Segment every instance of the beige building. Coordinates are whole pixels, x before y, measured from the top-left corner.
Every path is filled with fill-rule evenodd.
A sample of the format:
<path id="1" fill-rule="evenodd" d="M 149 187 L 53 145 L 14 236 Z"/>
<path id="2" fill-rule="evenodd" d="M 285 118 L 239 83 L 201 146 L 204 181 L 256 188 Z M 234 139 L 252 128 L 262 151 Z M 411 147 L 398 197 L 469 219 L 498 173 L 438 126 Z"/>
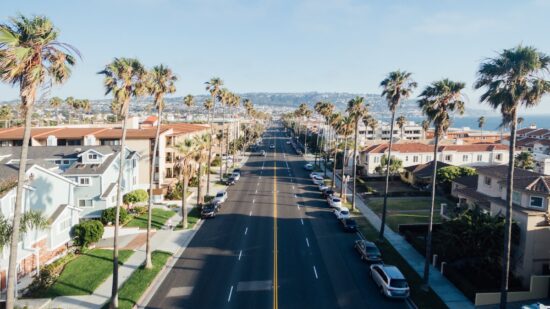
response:
<path id="1" fill-rule="evenodd" d="M 514 273 L 522 278 L 524 284 L 528 284 L 531 276 L 548 274 L 550 270 L 550 211 L 549 207 L 550 193 L 550 176 L 540 174 L 521 169 L 515 169 L 513 195 L 513 221 L 517 223 L 520 229 L 520 239 L 518 247 L 513 252 L 515 263 Z M 507 166 L 502 164 L 497 166 L 483 167 L 477 168 L 478 176 L 477 183 L 469 181 L 475 186 L 470 186 L 465 182 L 453 183 L 453 195 L 459 198 L 461 204 L 471 205 L 477 205 L 492 215 L 504 216 L 506 209 L 506 188 Z"/>

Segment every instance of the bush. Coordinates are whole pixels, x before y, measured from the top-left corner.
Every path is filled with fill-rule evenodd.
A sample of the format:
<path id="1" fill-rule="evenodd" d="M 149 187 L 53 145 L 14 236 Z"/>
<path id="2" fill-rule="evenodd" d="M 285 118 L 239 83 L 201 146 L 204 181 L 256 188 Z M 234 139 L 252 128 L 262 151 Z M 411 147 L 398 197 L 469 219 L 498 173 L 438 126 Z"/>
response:
<path id="1" fill-rule="evenodd" d="M 196 176 L 192 177 L 189 181 L 189 187 L 198 187 L 198 182 L 199 184 L 198 178 L 199 177 Z"/>
<path id="2" fill-rule="evenodd" d="M 101 217 L 101 221 L 104 225 L 108 225 L 109 223 L 113 224 L 115 222 L 116 208 L 117 207 L 111 207 L 113 208 L 108 208 L 104 210 Z M 120 208 L 119 224 L 122 224 L 128 221 L 130 218 L 126 209 L 121 207 Z"/>
<path id="3" fill-rule="evenodd" d="M 123 202 L 126 204 L 131 204 L 148 201 L 149 196 L 146 190 L 141 189 L 137 189 L 139 190 L 135 190 L 128 193 L 123 196 Z"/>
<path id="4" fill-rule="evenodd" d="M 45 292 L 49 287 L 53 285 L 63 270 L 66 264 L 72 260 L 77 256 L 73 253 L 69 253 L 50 264 L 41 267 L 40 271 L 38 275 L 34 277 L 34 279 L 27 289 L 26 296 L 35 297 L 42 297 L 41 293 Z"/>
<path id="5" fill-rule="evenodd" d="M 148 207 L 146 206 L 136 206 L 132 208 L 132 212 L 135 214 L 140 215 L 146 213 L 148 211 Z"/>
<path id="6" fill-rule="evenodd" d="M 75 226 L 72 233 L 74 238 L 75 243 L 79 246 L 83 247 L 87 247 L 90 243 L 94 243 L 100 240 L 103 235 L 104 231 L 104 227 L 103 227 L 102 223 L 96 220 L 92 220 L 88 221 L 85 221 Z"/>
<path id="7" fill-rule="evenodd" d="M 221 159 L 218 155 L 211 163 L 211 167 L 219 167 L 221 163 Z"/>

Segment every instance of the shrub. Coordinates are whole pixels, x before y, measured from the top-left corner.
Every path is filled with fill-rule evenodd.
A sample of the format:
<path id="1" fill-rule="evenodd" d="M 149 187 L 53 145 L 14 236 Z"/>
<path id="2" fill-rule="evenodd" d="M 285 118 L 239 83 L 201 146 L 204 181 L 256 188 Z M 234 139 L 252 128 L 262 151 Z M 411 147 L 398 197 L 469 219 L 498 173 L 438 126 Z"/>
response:
<path id="1" fill-rule="evenodd" d="M 141 189 L 137 189 L 139 190 L 135 190 L 128 193 L 123 196 L 123 202 L 126 204 L 131 204 L 148 201 L 149 196 L 146 190 Z"/>
<path id="2" fill-rule="evenodd" d="M 220 166 L 221 162 L 221 159 L 218 155 L 211 163 L 211 167 L 216 167 Z"/>
<path id="3" fill-rule="evenodd" d="M 104 231 L 104 227 L 103 227 L 102 223 L 96 220 L 92 220 L 88 221 L 85 221 L 75 226 L 72 233 L 74 238 L 75 243 L 79 246 L 83 247 L 87 247 L 90 243 L 94 243 L 100 240 L 103 235 Z"/>
<path id="4" fill-rule="evenodd" d="M 106 225 L 110 223 L 115 223 L 116 207 L 111 207 L 113 208 L 108 208 L 103 211 L 101 218 L 101 222 Z M 122 207 L 120 207 L 119 225 L 120 224 L 122 224 L 128 221 L 129 217 L 128 213 L 126 209 Z"/>
<path id="5" fill-rule="evenodd" d="M 198 178 L 199 177 L 196 176 L 192 177 L 189 181 L 189 187 L 198 187 L 198 182 L 199 184 Z"/>
<path id="6" fill-rule="evenodd" d="M 147 212 L 148 208 L 147 206 L 136 206 L 132 208 L 132 212 L 138 215 L 139 215 L 143 214 Z"/>
<path id="7" fill-rule="evenodd" d="M 34 279 L 27 289 L 26 296 L 37 297 L 42 297 L 41 293 L 45 292 L 50 286 L 54 284 L 57 279 L 67 263 L 74 259 L 77 255 L 73 253 L 69 253 L 50 264 L 41 267 L 40 271 L 37 276 L 34 277 Z"/>

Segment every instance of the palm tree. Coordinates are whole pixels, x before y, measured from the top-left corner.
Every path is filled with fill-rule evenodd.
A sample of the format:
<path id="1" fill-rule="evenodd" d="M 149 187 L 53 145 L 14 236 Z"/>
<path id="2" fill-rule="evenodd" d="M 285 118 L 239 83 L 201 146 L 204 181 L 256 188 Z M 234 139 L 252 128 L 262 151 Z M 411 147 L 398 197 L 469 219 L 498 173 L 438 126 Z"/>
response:
<path id="1" fill-rule="evenodd" d="M 429 130 L 430 125 L 430 121 L 427 120 L 423 120 L 421 124 L 423 130 L 423 134 L 424 138 L 422 139 L 426 139 L 426 135 L 428 128 Z"/>
<path id="2" fill-rule="evenodd" d="M 345 172 L 346 161 L 348 141 L 349 136 L 354 133 L 354 128 L 355 122 L 353 118 L 349 116 L 342 117 L 339 127 L 339 134 L 343 136 L 344 141 L 344 145 L 342 159 L 341 183 L 341 190 L 340 194 L 343 202 L 346 202 L 345 189 L 346 186 L 344 182 Z"/>
<path id="3" fill-rule="evenodd" d="M 157 110 L 157 126 L 153 150 L 152 161 L 150 172 L 148 211 L 148 215 L 146 245 L 146 261 L 145 266 L 148 270 L 152 268 L 151 251 L 150 239 L 151 235 L 152 208 L 153 202 L 153 191 L 155 168 L 157 164 L 157 155 L 159 148 L 160 131 L 161 129 L 165 95 L 174 93 L 176 90 L 175 83 L 178 79 L 169 68 L 163 65 L 157 65 L 148 74 L 147 82 L 148 94 L 152 96 L 154 100 L 154 106 Z M 157 188 L 159 187 L 160 177 L 157 183 Z"/>
<path id="4" fill-rule="evenodd" d="M 63 101 L 61 98 L 57 97 L 54 97 L 49 100 L 50 107 L 54 108 L 55 109 L 56 119 L 56 124 L 58 124 L 59 120 L 59 107 L 62 105 Z"/>
<path id="5" fill-rule="evenodd" d="M 210 128 L 210 133 L 208 137 L 208 149 L 207 170 L 207 184 L 206 195 L 210 195 L 210 173 L 212 157 L 212 140 L 213 130 L 211 120 L 211 112 L 214 106 L 214 101 L 210 98 L 211 99 L 206 99 L 203 104 L 204 108 L 208 111 L 208 124 Z"/>
<path id="6" fill-rule="evenodd" d="M 406 123 L 406 119 L 404 115 L 400 115 L 396 120 L 396 123 L 400 130 L 401 134 L 401 139 L 406 139 L 403 134 L 403 129 Z"/>
<path id="7" fill-rule="evenodd" d="M 137 59 L 127 58 L 116 58 L 97 74 L 104 74 L 104 85 L 106 90 L 105 94 L 113 93 L 112 111 L 123 119 L 121 140 L 120 147 L 119 170 L 117 189 L 117 202 L 115 214 L 115 225 L 113 247 L 113 274 L 112 291 L 110 308 L 118 308 L 118 235 L 120 211 L 120 207 L 122 204 L 122 191 L 126 146 L 127 121 L 131 99 L 139 97 L 146 93 L 147 89 L 146 84 L 146 79 L 147 73 L 144 67 Z"/>
<path id="8" fill-rule="evenodd" d="M 483 127 L 485 123 L 485 118 L 486 117 L 482 116 L 478 118 L 478 127 L 480 128 L 481 132 L 481 140 L 483 140 Z"/>
<path id="9" fill-rule="evenodd" d="M 212 77 L 209 81 L 205 82 L 206 86 L 206 90 L 210 93 L 211 97 L 210 101 L 205 101 L 204 104 L 205 108 L 208 110 L 209 116 L 209 124 L 211 132 L 210 131 L 209 146 L 208 163 L 207 190 L 207 194 L 210 195 L 210 174 L 212 158 L 212 135 L 214 135 L 211 120 L 211 113 L 216 104 L 216 101 L 223 85 L 223 81 L 218 77 Z"/>
<path id="10" fill-rule="evenodd" d="M 226 87 L 220 90 L 218 98 L 222 106 L 223 122 L 222 125 L 222 144 L 224 138 L 228 142 L 228 137 L 229 127 L 227 129 L 227 135 L 225 131 L 226 129 L 226 107 L 229 103 L 231 99 L 231 93 Z M 226 142 L 225 155 L 226 158 L 225 163 L 225 171 L 227 174 L 228 165 L 227 167 L 228 161 L 229 147 L 227 147 L 228 143 Z M 220 167 L 220 180 L 223 180 L 223 167 L 224 163 L 222 159 Z M 223 157 L 223 149 L 221 146 L 220 151 L 220 158 L 224 158 Z"/>
<path id="11" fill-rule="evenodd" d="M 507 179 L 505 227 L 504 240 L 502 258 L 503 263 L 502 267 L 501 290 L 500 308 L 506 308 L 510 262 L 510 255 L 511 237 L 514 171 L 515 159 L 514 152 L 516 144 L 517 111 L 520 106 L 527 107 L 532 107 L 538 104 L 543 96 L 550 92 L 550 82 L 544 79 L 543 73 L 550 69 L 550 57 L 534 48 L 526 46 L 518 46 L 511 49 L 505 49 L 495 58 L 489 59 L 482 63 L 478 72 L 478 78 L 474 86 L 476 89 L 485 88 L 486 92 L 482 94 L 481 101 L 487 103 L 494 109 L 500 108 L 502 119 L 501 127 L 510 126 L 509 162 Z"/>
<path id="12" fill-rule="evenodd" d="M 325 161 L 324 166 L 325 166 L 324 170 L 325 178 L 327 175 L 327 170 L 326 165 L 328 161 L 328 152 L 327 150 L 328 140 L 327 136 L 329 123 L 330 118 L 333 113 L 334 109 L 334 105 L 332 103 L 328 102 L 322 102 L 322 103 L 319 109 L 319 112 L 323 117 L 325 121 L 325 128 L 323 131 L 323 142 L 325 154 Z"/>
<path id="13" fill-rule="evenodd" d="M 197 149 L 195 157 L 195 161 L 197 162 L 197 178 L 198 182 L 197 193 L 197 205 L 203 206 L 204 201 L 204 195 L 202 185 L 203 167 L 204 163 L 206 163 L 208 156 L 207 152 L 209 140 L 209 135 L 203 135 L 196 138 L 195 141 Z"/>
<path id="14" fill-rule="evenodd" d="M 465 88 L 465 83 L 451 81 L 447 79 L 434 82 L 425 88 L 420 95 L 419 106 L 429 122 L 434 124 L 434 149 L 433 158 L 432 187 L 431 202 L 430 217 L 426 242 L 426 250 L 424 272 L 424 285 L 429 286 L 429 270 L 432 247 L 432 232 L 433 218 L 435 206 L 436 181 L 437 165 L 437 158 L 439 138 L 444 135 L 450 125 L 450 113 L 456 111 L 462 115 L 464 111 L 464 107 L 463 96 L 461 92 Z"/>
<path id="15" fill-rule="evenodd" d="M 348 102 L 347 112 L 354 123 L 354 138 L 353 163 L 353 183 L 352 206 L 352 210 L 355 211 L 356 201 L 355 196 L 356 192 L 357 162 L 358 152 L 357 154 L 358 138 L 358 133 L 359 123 L 366 117 L 368 112 L 364 102 L 364 98 L 358 96 Z"/>
<path id="16" fill-rule="evenodd" d="M 397 70 L 389 73 L 387 77 L 382 81 L 380 85 L 383 89 L 381 96 L 385 97 L 387 101 L 389 109 L 392 115 L 390 125 L 390 135 L 388 153 L 388 165 L 386 169 L 385 181 L 385 185 L 383 205 L 380 231 L 379 234 L 379 238 L 382 242 L 384 235 L 387 208 L 387 201 L 388 195 L 390 170 L 389 165 L 391 161 L 391 153 L 393 142 L 393 133 L 396 110 L 402 100 L 407 98 L 412 94 L 413 89 L 417 87 L 417 83 L 411 79 L 412 74 L 408 72 Z"/>
<path id="17" fill-rule="evenodd" d="M 188 187 L 189 180 L 193 177 L 196 170 L 196 166 L 195 155 L 197 151 L 197 144 L 195 140 L 191 139 L 186 139 L 183 143 L 177 145 L 178 155 L 175 168 L 177 170 L 182 183 L 181 187 L 182 191 L 181 193 L 182 199 L 181 205 L 182 217 L 182 225 L 183 229 L 188 229 L 188 213 L 186 208 L 187 200 L 186 202 Z"/>
<path id="18" fill-rule="evenodd" d="M 21 15 L 10 19 L 11 24 L 0 24 L 0 81 L 19 86 L 21 102 L 20 109 L 25 120 L 24 125 L 24 132 L 19 165 L 18 180 L 13 220 L 13 233 L 10 245 L 9 261 L 7 283 L 7 295 L 6 308 L 13 308 L 15 299 L 15 289 L 18 243 L 20 239 L 20 223 L 22 210 L 23 187 L 25 182 L 28 148 L 30 139 L 32 115 L 38 89 L 44 85 L 64 83 L 70 76 L 71 72 L 70 67 L 76 63 L 73 54 L 78 54 L 77 50 L 70 46 L 57 41 L 59 32 L 48 18 L 41 16 L 35 16 L 30 18 Z"/>
<path id="19" fill-rule="evenodd" d="M 333 132 L 333 149 L 334 153 L 332 168 L 333 169 L 332 173 L 332 177 L 331 188 L 333 189 L 335 188 L 336 172 L 336 162 L 338 150 L 338 133 L 339 127 L 342 121 L 342 115 L 339 113 L 333 113 L 329 118 L 329 125 L 330 125 Z"/>
<path id="20" fill-rule="evenodd" d="M 517 120 L 518 128 L 521 129 L 521 125 L 524 121 L 524 118 L 522 117 L 518 117 Z"/>
<path id="21" fill-rule="evenodd" d="M 195 104 L 195 100 L 193 95 L 189 94 L 188 95 L 184 97 L 183 101 L 184 105 L 188 108 L 190 108 Z"/>

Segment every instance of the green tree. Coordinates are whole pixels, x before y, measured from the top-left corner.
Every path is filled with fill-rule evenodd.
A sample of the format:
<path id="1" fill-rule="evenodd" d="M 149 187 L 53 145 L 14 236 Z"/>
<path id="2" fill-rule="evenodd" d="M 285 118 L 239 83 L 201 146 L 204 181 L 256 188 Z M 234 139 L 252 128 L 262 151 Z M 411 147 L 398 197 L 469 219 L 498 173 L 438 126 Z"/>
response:
<path id="1" fill-rule="evenodd" d="M 120 210 L 123 198 L 122 193 L 123 177 L 125 169 L 126 138 L 127 128 L 127 122 L 131 99 L 139 97 L 143 95 L 147 92 L 147 73 L 144 67 L 137 59 L 125 58 L 115 58 L 114 61 L 107 65 L 103 70 L 98 73 L 104 75 L 104 86 L 107 94 L 113 93 L 112 110 L 123 120 L 119 160 L 118 182 L 117 189 L 117 199 L 116 214 L 113 245 L 113 271 L 112 292 L 110 304 L 110 308 L 118 308 L 118 238 Z"/>
<path id="2" fill-rule="evenodd" d="M 510 265 L 510 253 L 512 222 L 512 208 L 513 202 L 512 198 L 514 175 L 517 122 L 517 111 L 520 106 L 527 108 L 536 106 L 544 95 L 550 92 L 550 82 L 544 78 L 544 73 L 550 69 L 550 57 L 532 47 L 518 46 L 503 51 L 495 58 L 489 59 L 482 63 L 478 72 L 478 78 L 474 86 L 477 90 L 484 87 L 485 91 L 480 98 L 482 102 L 486 102 L 494 109 L 500 108 L 502 116 L 502 126 L 510 127 L 509 163 L 508 168 L 507 181 L 505 225 L 502 275 L 500 308 L 506 308 Z"/>
<path id="3" fill-rule="evenodd" d="M 483 129 L 485 122 L 485 118 L 486 117 L 482 116 L 478 118 L 478 126 L 481 131 L 481 138 L 483 141 Z"/>
<path id="4" fill-rule="evenodd" d="M 338 137 L 339 127 L 341 123 L 343 118 L 341 114 L 339 113 L 332 113 L 329 119 L 329 125 L 330 125 L 333 132 L 333 154 L 332 175 L 331 189 L 335 189 L 336 171 L 336 163 L 337 155 L 339 148 L 338 141 Z"/>
<path id="5" fill-rule="evenodd" d="M 216 105 L 216 101 L 220 93 L 222 87 L 224 83 L 219 77 L 212 77 L 209 81 L 205 82 L 206 90 L 210 93 L 211 97 L 210 100 L 206 100 L 204 103 L 204 107 L 208 110 L 208 115 L 210 130 L 209 146 L 208 163 L 207 186 L 207 194 L 209 195 L 211 194 L 210 185 L 210 176 L 212 157 L 212 141 L 214 133 L 211 121 L 211 113 L 213 109 Z M 220 154 L 221 157 L 221 151 Z"/>
<path id="6" fill-rule="evenodd" d="M 412 80 L 412 74 L 409 72 L 397 70 L 389 73 L 388 76 L 379 84 L 383 89 L 381 96 L 385 98 L 391 113 L 389 146 L 388 151 L 388 157 L 391 158 L 391 154 L 393 142 L 393 136 L 395 117 L 396 111 L 401 101 L 409 97 L 417 86 L 416 82 Z M 380 231 L 379 234 L 379 239 L 383 241 L 386 218 L 389 183 L 390 169 L 387 165 L 386 170 L 384 196 Z M 388 165 L 391 160 L 388 160 Z"/>
<path id="7" fill-rule="evenodd" d="M 380 165 L 379 165 L 375 167 L 375 171 L 379 174 L 386 174 L 387 169 L 389 166 L 389 173 L 392 175 L 399 173 L 403 166 L 402 162 L 400 159 L 393 157 L 389 160 L 388 161 L 388 156 L 384 155 L 383 154 L 380 161 Z"/>
<path id="8" fill-rule="evenodd" d="M 444 79 L 432 83 L 425 88 L 420 95 L 419 106 L 429 122 L 434 124 L 434 145 L 433 162 L 432 187 L 430 217 L 426 242 L 426 250 L 424 272 L 423 280 L 425 285 L 429 286 L 429 269 L 432 252 L 432 240 L 433 218 L 435 206 L 436 183 L 437 161 L 437 155 L 440 137 L 444 135 L 450 125 L 450 114 L 455 111 L 462 115 L 464 111 L 464 104 L 462 91 L 466 84 L 459 82 L 455 82 L 448 79 Z"/>
<path id="9" fill-rule="evenodd" d="M 535 166 L 535 164 L 532 153 L 527 152 L 521 152 L 520 154 L 516 155 L 515 160 L 515 167 L 527 170 L 533 170 Z"/>
<path id="10" fill-rule="evenodd" d="M 455 166 L 446 166 L 438 169 L 436 173 L 437 181 L 441 183 L 450 183 L 457 178 L 464 176 L 472 176 L 477 174 L 475 169 L 469 167 Z"/>
<path id="11" fill-rule="evenodd" d="M 182 199 L 181 203 L 182 219 L 182 227 L 187 230 L 188 226 L 188 222 L 187 201 L 186 202 L 189 181 L 195 174 L 196 168 L 196 164 L 195 157 L 197 149 L 197 145 L 195 140 L 191 139 L 186 139 L 184 142 L 177 145 L 178 157 L 177 155 L 176 161 L 175 168 L 181 179 L 182 184 L 182 194 L 181 192 Z"/>
<path id="12" fill-rule="evenodd" d="M 348 142 L 349 136 L 353 135 L 355 122 L 353 118 L 349 116 L 342 117 L 342 119 L 338 128 L 339 134 L 343 136 L 344 143 L 342 159 L 341 182 L 340 194 L 343 202 L 347 201 L 346 200 L 345 187 L 344 181 L 346 162 L 347 153 L 348 149 Z"/>
<path id="13" fill-rule="evenodd" d="M 146 85 L 148 94 L 152 96 L 154 101 L 154 106 L 157 110 L 157 124 L 152 159 L 152 163 L 150 169 L 149 190 L 151 193 L 149 197 L 146 239 L 146 261 L 145 266 L 147 269 L 151 269 L 153 265 L 151 260 L 152 256 L 152 248 L 150 243 L 151 237 L 152 210 L 153 200 L 153 192 L 155 169 L 157 158 L 157 154 L 159 150 L 160 134 L 162 123 L 163 109 L 165 104 L 164 99 L 165 95 L 175 93 L 176 89 L 175 84 L 177 78 L 174 74 L 171 69 L 161 64 L 161 65 L 156 66 L 147 74 Z M 159 176 L 159 182 L 157 182 L 157 189 L 160 185 L 160 174 Z"/>
<path id="14" fill-rule="evenodd" d="M 406 139 L 403 134 L 403 130 L 406 123 L 406 118 L 403 114 L 396 119 L 396 123 L 399 128 L 401 133 L 401 137 L 402 139 Z"/>
<path id="15" fill-rule="evenodd" d="M 73 54 L 79 54 L 73 47 L 57 41 L 59 33 L 50 20 L 43 16 L 34 16 L 30 18 L 20 15 L 10 19 L 10 23 L 0 24 L 0 80 L 11 85 L 19 86 L 21 103 L 20 109 L 24 120 L 24 129 L 19 166 L 17 191 L 13 219 L 13 234 L 11 238 L 7 282 L 7 292 L 6 307 L 10 309 L 14 307 L 16 271 L 20 225 L 22 214 L 23 188 L 25 184 L 27 160 L 33 110 L 35 103 L 37 91 L 40 87 L 51 84 L 61 84 L 69 78 L 71 73 L 70 67 L 76 63 Z"/>
<path id="16" fill-rule="evenodd" d="M 353 163 L 353 183 L 352 206 L 352 211 L 356 210 L 356 201 L 355 197 L 356 193 L 357 164 L 357 160 L 358 154 L 357 150 L 358 144 L 358 133 L 359 123 L 363 121 L 364 118 L 368 116 L 368 111 L 364 101 L 364 97 L 356 97 L 348 102 L 347 112 L 354 123 L 354 138 Z"/>

